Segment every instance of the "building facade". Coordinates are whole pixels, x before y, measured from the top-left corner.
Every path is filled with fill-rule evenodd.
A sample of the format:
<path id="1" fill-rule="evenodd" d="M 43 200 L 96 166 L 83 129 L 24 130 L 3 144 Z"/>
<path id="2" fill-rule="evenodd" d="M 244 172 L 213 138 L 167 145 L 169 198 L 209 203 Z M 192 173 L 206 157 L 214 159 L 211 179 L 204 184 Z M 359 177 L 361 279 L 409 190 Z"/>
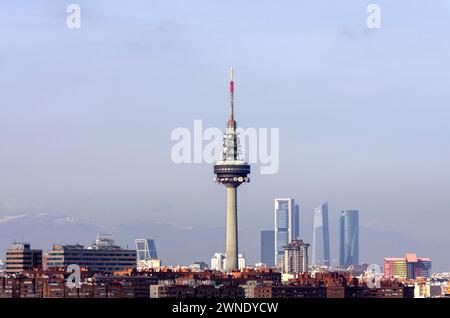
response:
<path id="1" fill-rule="evenodd" d="M 314 209 L 313 214 L 313 231 L 312 254 L 312 265 L 330 267 L 330 256 L 329 233 L 328 210 L 328 204 L 327 202 Z"/>
<path id="2" fill-rule="evenodd" d="M 215 253 L 213 257 L 211 259 L 211 269 L 213 270 L 217 270 L 222 271 L 226 270 L 226 254 L 224 253 Z M 243 270 L 246 266 L 246 259 L 244 255 L 242 254 L 238 254 L 238 270 Z"/>
<path id="3" fill-rule="evenodd" d="M 393 277 L 406 278 L 407 276 L 407 272 L 406 259 L 404 258 L 384 258 L 384 273 L 386 277 Z"/>
<path id="4" fill-rule="evenodd" d="M 292 198 L 277 198 L 275 201 L 275 209 L 274 214 L 275 218 L 274 243 L 274 262 L 276 267 L 283 268 L 284 252 L 284 247 L 288 245 L 293 240 L 298 238 L 299 234 L 299 206 L 295 204 L 295 200 Z"/>
<path id="5" fill-rule="evenodd" d="M 353 265 L 359 265 L 359 210 L 341 210 L 340 213 L 340 265 L 346 267 Z"/>
<path id="6" fill-rule="evenodd" d="M 294 240 L 286 246 L 285 245 L 284 250 L 283 273 L 287 274 L 291 274 L 304 273 L 308 271 L 308 250 L 309 244 L 303 242 L 303 240 Z"/>
<path id="7" fill-rule="evenodd" d="M 54 245 L 51 251 L 47 251 L 45 268 L 51 269 L 54 268 L 64 268 L 71 264 L 77 264 L 78 266 L 86 268 L 93 272 L 111 273 L 115 271 L 123 271 L 129 269 L 135 269 L 137 259 L 136 250 L 130 250 L 124 249 L 114 244 L 113 238 L 107 238 L 100 236 L 97 239 L 95 244 L 86 248 L 82 245 L 77 244 L 73 245 Z"/>
<path id="8" fill-rule="evenodd" d="M 386 277 L 395 277 L 411 279 L 422 278 L 430 278 L 431 264 L 431 258 L 418 258 L 415 253 L 408 253 L 402 258 L 384 258 L 384 273 Z"/>
<path id="9" fill-rule="evenodd" d="M 275 265 L 274 261 L 275 245 L 275 232 L 272 230 L 263 230 L 265 231 L 261 231 L 261 245 L 260 258 L 260 262 L 269 266 L 270 267 L 274 267 Z"/>
<path id="10" fill-rule="evenodd" d="M 20 273 L 27 270 L 31 270 L 34 268 L 38 268 L 42 267 L 42 250 L 31 249 L 29 243 L 14 243 L 7 249 L 6 256 L 6 273 Z"/>
<path id="11" fill-rule="evenodd" d="M 152 259 L 158 259 L 155 242 L 153 239 L 135 239 L 135 243 L 137 255 L 137 259 L 143 261 L 149 260 Z"/>
<path id="12" fill-rule="evenodd" d="M 208 264 L 202 261 L 198 261 L 194 262 L 189 266 L 191 270 L 200 272 L 208 269 Z"/>
<path id="13" fill-rule="evenodd" d="M 210 268 L 213 270 L 224 270 L 225 268 L 225 264 L 226 254 L 224 253 L 215 253 L 211 259 Z"/>

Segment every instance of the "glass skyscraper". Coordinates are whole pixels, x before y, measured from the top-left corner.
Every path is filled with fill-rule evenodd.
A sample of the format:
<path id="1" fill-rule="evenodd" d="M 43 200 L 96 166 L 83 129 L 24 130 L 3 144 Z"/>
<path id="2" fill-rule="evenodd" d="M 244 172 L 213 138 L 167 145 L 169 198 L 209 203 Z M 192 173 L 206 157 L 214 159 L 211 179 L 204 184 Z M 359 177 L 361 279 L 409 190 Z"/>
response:
<path id="1" fill-rule="evenodd" d="M 274 248 L 275 244 L 274 231 L 272 230 L 265 230 L 261 231 L 261 256 L 260 261 L 265 264 L 271 267 L 275 266 L 274 259 Z"/>
<path id="2" fill-rule="evenodd" d="M 144 260 L 157 259 L 157 253 L 155 243 L 153 239 L 135 239 L 135 242 L 137 254 L 137 259 L 142 261 Z"/>
<path id="3" fill-rule="evenodd" d="M 325 203 L 314 209 L 313 216 L 313 232 L 312 255 L 312 265 L 330 267 L 330 258 L 329 235 L 328 210 L 328 203 Z"/>
<path id="4" fill-rule="evenodd" d="M 292 198 L 280 198 L 275 200 L 275 231 L 274 235 L 275 239 L 274 245 L 275 257 L 274 259 L 275 265 L 281 268 L 283 264 L 284 254 L 284 247 L 286 246 L 299 236 L 299 207 L 295 204 L 295 200 Z"/>
<path id="5" fill-rule="evenodd" d="M 359 265 L 359 210 L 341 210 L 340 213 L 340 265 L 342 266 Z"/>

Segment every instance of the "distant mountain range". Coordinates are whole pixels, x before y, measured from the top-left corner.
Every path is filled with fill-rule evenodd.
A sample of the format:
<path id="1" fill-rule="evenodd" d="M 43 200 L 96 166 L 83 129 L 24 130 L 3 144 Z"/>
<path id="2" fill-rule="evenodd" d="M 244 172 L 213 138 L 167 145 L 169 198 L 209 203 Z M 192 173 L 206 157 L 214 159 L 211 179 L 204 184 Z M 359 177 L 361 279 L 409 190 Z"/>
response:
<path id="1" fill-rule="evenodd" d="M 87 245 L 93 243 L 98 233 L 112 233 L 118 244 L 124 247 L 134 248 L 134 238 L 155 238 L 157 251 L 164 264 L 189 264 L 194 261 L 209 261 L 214 252 L 224 251 L 225 229 L 209 227 L 182 227 L 177 225 L 161 222 L 139 222 L 129 225 L 108 225 L 96 224 L 76 219 L 70 216 L 48 213 L 36 213 L 10 214 L 0 213 L 0 259 L 5 259 L 5 252 L 9 245 L 15 241 L 31 242 L 32 248 L 50 249 L 53 244 L 69 244 L 78 243 Z M 449 244 L 437 242 L 422 242 L 394 231 L 386 231 L 360 226 L 360 260 L 369 263 L 376 263 L 382 265 L 383 257 L 402 256 L 407 252 L 416 252 L 418 256 L 431 257 L 433 264 L 433 271 L 450 271 Z M 240 251 L 244 252 L 250 264 L 259 261 L 260 245 L 259 228 L 240 229 L 239 237 Z M 337 262 L 338 256 L 338 227 L 330 222 L 330 243 L 332 251 L 331 257 Z M 312 241 L 311 224 L 303 224 L 301 228 L 302 236 L 308 243 Z"/>
<path id="2" fill-rule="evenodd" d="M 110 232 L 113 228 L 79 221 L 69 216 L 47 213 L 27 213 L 29 214 L 6 215 L 0 216 L 0 250 L 4 252 L 8 246 L 15 241 L 19 242 L 22 241 L 31 243 L 32 248 L 39 248 L 48 249 L 55 243 L 83 243 L 81 244 L 92 243 L 95 239 L 97 233 Z M 0 257 L 4 258 L 3 252 Z"/>
<path id="3" fill-rule="evenodd" d="M 165 264 L 189 264 L 194 261 L 200 260 L 208 262 L 215 251 L 220 251 L 223 245 L 224 229 L 219 228 L 191 227 L 182 227 L 177 225 L 161 222 L 141 222 L 131 225 L 118 225 L 112 226 L 91 223 L 76 219 L 70 216 L 48 213 L 32 213 L 9 215 L 0 215 L 0 259 L 5 258 L 5 252 L 9 245 L 16 241 L 31 242 L 31 247 L 46 250 L 51 248 L 52 244 L 69 244 L 78 243 L 87 245 L 93 243 L 98 233 L 112 233 L 117 243 L 123 247 L 134 248 L 134 238 L 155 238 L 158 255 Z M 256 253 L 249 256 L 253 259 L 258 258 L 259 248 L 257 248 Z M 241 238 L 247 242 L 246 233 L 241 233 Z M 242 249 L 248 249 L 244 244 Z"/>

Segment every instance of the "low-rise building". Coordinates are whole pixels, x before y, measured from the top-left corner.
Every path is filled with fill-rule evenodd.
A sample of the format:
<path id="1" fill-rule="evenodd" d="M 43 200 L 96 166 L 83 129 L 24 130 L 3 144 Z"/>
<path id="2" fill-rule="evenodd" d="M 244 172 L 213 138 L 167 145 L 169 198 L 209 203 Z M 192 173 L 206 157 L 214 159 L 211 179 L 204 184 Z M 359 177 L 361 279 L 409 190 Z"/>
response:
<path id="1" fill-rule="evenodd" d="M 415 253 L 408 253 L 402 258 L 384 258 L 384 273 L 386 277 L 394 277 L 411 279 L 422 278 L 430 278 L 431 262 L 430 258 L 421 258 L 417 257 Z"/>
<path id="2" fill-rule="evenodd" d="M 115 244 L 111 237 L 105 238 L 99 235 L 94 245 L 87 247 L 79 244 L 71 245 L 54 245 L 52 249 L 46 253 L 45 262 L 45 269 L 64 268 L 71 264 L 75 264 L 81 267 L 86 268 L 90 271 L 94 272 L 111 273 L 118 271 L 122 271 L 136 268 L 136 250 L 131 250 L 123 249 Z"/>
<path id="3" fill-rule="evenodd" d="M 156 285 L 150 285 L 150 298 L 225 298 L 229 299 L 240 298 L 245 298 L 245 292 L 243 288 L 235 286 L 230 286 L 226 285 L 220 286 L 208 285 L 202 284 L 193 286 L 191 285 L 169 284 L 160 284 Z"/>

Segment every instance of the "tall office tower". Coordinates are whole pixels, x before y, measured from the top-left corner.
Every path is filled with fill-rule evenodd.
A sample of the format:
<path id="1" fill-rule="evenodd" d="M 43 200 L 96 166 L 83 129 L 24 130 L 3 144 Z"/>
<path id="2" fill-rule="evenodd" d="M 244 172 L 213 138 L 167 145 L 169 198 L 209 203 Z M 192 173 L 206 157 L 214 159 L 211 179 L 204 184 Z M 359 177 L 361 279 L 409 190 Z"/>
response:
<path id="1" fill-rule="evenodd" d="M 137 258 L 136 263 L 136 267 L 138 271 L 143 271 L 157 268 L 161 267 L 161 261 L 158 259 L 156 249 L 155 243 L 153 239 L 135 239 L 136 252 Z"/>
<path id="2" fill-rule="evenodd" d="M 330 263 L 329 232 L 328 213 L 328 203 L 325 203 L 315 208 L 313 214 L 313 231 L 312 254 L 312 265 L 319 266 L 324 266 L 329 267 Z"/>
<path id="3" fill-rule="evenodd" d="M 298 273 L 303 273 L 308 271 L 308 250 L 309 244 L 303 242 L 303 240 L 291 240 L 293 241 L 284 247 L 284 256 L 283 269 L 283 273 L 291 274 Z"/>
<path id="4" fill-rule="evenodd" d="M 6 272 L 11 273 L 20 273 L 27 270 L 31 270 L 34 268 L 38 268 L 42 266 L 42 250 L 31 249 L 29 243 L 14 243 L 7 249 L 6 254 Z"/>
<path id="5" fill-rule="evenodd" d="M 265 231 L 261 231 L 261 249 L 260 262 L 265 264 L 269 266 L 270 267 L 274 267 L 275 265 L 274 261 L 275 245 L 274 231 L 272 230 L 263 230 Z"/>
<path id="6" fill-rule="evenodd" d="M 216 175 L 215 182 L 226 185 L 227 200 L 227 215 L 226 238 L 226 262 L 225 269 L 229 271 L 238 270 L 238 240 L 237 207 L 237 187 L 245 182 L 249 183 L 250 166 L 245 160 L 241 158 L 241 149 L 238 135 L 236 131 L 236 122 L 234 119 L 234 92 L 233 67 L 231 70 L 230 93 L 231 98 L 229 114 L 226 131 L 223 140 L 223 149 L 221 157 L 214 167 L 214 172 Z"/>
<path id="7" fill-rule="evenodd" d="M 295 204 L 295 200 L 292 198 L 277 198 L 275 201 L 275 231 L 274 235 L 275 239 L 274 246 L 274 260 L 275 266 L 282 268 L 284 256 L 284 246 L 286 246 L 293 240 L 299 238 L 299 207 Z"/>
<path id="8" fill-rule="evenodd" d="M 158 259 L 157 254 L 155 243 L 153 239 L 135 239 L 135 243 L 138 261 L 144 261 L 152 259 Z"/>
<path id="9" fill-rule="evenodd" d="M 295 204 L 294 207 L 294 223 L 293 228 L 294 230 L 293 235 L 293 239 L 300 239 L 300 232 L 299 228 L 300 224 L 300 208 L 298 204 Z"/>
<path id="10" fill-rule="evenodd" d="M 342 266 L 359 265 L 359 210 L 341 210 L 340 213 L 340 265 Z"/>

